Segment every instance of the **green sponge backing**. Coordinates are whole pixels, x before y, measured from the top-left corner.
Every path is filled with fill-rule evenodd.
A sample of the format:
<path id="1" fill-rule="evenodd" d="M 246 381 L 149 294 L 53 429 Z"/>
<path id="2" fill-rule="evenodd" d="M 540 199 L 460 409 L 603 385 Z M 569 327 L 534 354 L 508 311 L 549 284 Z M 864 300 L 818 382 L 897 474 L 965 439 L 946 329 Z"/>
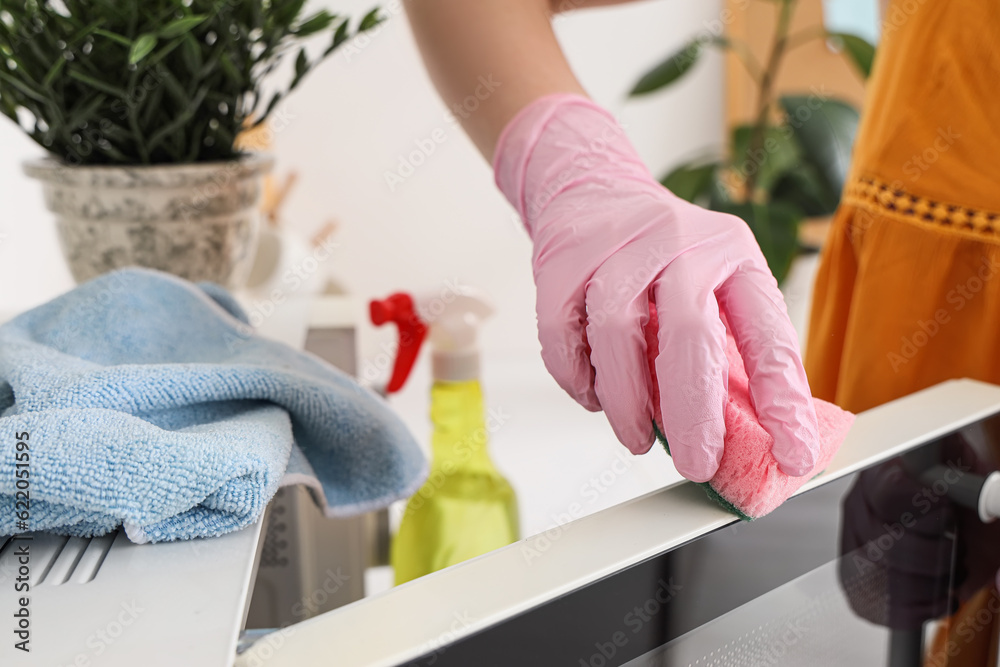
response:
<path id="1" fill-rule="evenodd" d="M 723 497 L 712 487 L 710 482 L 697 483 L 705 490 L 707 496 L 726 510 L 735 515 L 743 521 L 751 521 L 755 518 L 744 513 L 738 508 Z M 655 434 L 658 441 L 662 444 L 668 455 L 671 455 L 669 445 L 665 435 L 660 431 L 654 419 L 653 425 Z"/>

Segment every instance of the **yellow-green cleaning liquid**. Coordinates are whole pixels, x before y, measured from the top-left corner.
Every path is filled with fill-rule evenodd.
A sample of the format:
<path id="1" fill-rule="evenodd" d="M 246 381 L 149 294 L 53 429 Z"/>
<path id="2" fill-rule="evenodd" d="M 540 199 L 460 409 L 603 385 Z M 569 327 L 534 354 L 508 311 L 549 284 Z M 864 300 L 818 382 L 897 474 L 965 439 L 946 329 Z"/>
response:
<path id="1" fill-rule="evenodd" d="M 430 416 L 433 424 L 431 469 L 427 481 L 409 501 L 390 552 L 397 585 L 514 542 L 519 538 L 519 523 L 516 497 L 513 488 L 495 467 L 488 454 L 488 433 L 484 419 L 484 405 L 480 383 L 475 380 L 460 382 L 435 382 L 432 387 Z"/>

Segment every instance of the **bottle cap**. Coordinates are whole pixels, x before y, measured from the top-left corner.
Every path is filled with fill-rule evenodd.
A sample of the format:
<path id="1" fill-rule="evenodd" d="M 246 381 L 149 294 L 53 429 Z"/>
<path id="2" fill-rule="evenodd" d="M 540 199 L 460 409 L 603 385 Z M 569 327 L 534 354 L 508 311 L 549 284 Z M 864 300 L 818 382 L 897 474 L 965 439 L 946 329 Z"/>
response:
<path id="1" fill-rule="evenodd" d="M 481 322 L 493 313 L 492 307 L 481 293 L 470 288 L 457 287 L 436 295 L 424 295 L 416 298 L 401 291 L 381 300 L 373 300 L 370 304 L 371 321 L 378 326 L 392 321 L 399 330 L 400 340 L 391 378 L 385 392 L 391 393 L 400 390 L 411 372 L 420 348 L 429 330 L 432 349 L 432 376 L 437 380 L 454 382 L 472 380 L 480 376 L 478 333 Z"/>

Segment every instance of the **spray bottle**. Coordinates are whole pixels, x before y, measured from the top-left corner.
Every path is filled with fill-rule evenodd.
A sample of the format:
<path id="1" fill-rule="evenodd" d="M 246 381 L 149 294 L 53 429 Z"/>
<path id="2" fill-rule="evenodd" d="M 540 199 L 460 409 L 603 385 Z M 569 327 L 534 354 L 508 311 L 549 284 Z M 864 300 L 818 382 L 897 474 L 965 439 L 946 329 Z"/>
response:
<path id="1" fill-rule="evenodd" d="M 493 312 L 487 301 L 471 290 L 461 289 L 445 296 L 415 299 L 403 292 L 370 303 L 371 320 L 376 326 L 391 322 L 398 326 L 400 342 L 387 394 L 403 388 L 429 330 L 431 343 L 433 384 L 431 389 L 430 416 L 433 426 L 431 467 L 427 481 L 408 502 L 390 554 L 397 585 L 517 541 L 519 532 L 516 496 L 509 482 L 500 474 L 489 457 L 477 342 L 478 325 Z"/>

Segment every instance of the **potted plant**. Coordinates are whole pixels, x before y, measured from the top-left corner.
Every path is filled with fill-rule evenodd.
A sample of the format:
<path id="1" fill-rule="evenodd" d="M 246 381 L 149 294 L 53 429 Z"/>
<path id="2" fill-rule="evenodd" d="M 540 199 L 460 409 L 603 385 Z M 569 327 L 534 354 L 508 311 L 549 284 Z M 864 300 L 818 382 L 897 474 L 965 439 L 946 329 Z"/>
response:
<path id="1" fill-rule="evenodd" d="M 808 40 L 820 38 L 836 41 L 864 78 L 868 76 L 874 55 L 874 47 L 856 35 L 829 32 L 819 27 L 791 34 L 789 25 L 798 0 L 778 0 L 776 25 L 765 64 L 759 63 L 746 45 L 725 35 L 699 36 L 641 76 L 629 95 L 645 95 L 675 83 L 691 69 L 707 46 L 731 50 L 739 59 L 755 83 L 759 95 L 754 122 L 731 127 L 727 156 L 696 160 L 678 166 L 662 177 L 661 182 L 676 195 L 711 209 L 737 215 L 749 224 L 778 283 L 783 281 L 801 247 L 798 238 L 799 224 L 806 218 L 829 216 L 836 210 L 845 180 L 858 120 L 858 111 L 846 102 L 814 94 L 777 95 L 773 84 L 787 52 Z"/>
<path id="2" fill-rule="evenodd" d="M 42 181 L 46 205 L 55 215 L 60 243 L 77 282 L 122 266 L 136 264 L 164 270 L 188 278 L 238 287 L 246 278 L 255 254 L 262 175 L 272 166 L 268 156 L 240 152 L 237 137 L 242 130 L 265 122 L 285 95 L 298 86 L 307 72 L 354 35 L 380 23 L 378 10 L 372 10 L 352 29 L 348 18 L 324 11 L 303 15 L 304 0 L 151 0 L 143 2 L 108 0 L 22 0 L 0 4 L 0 110 L 48 152 L 48 157 L 25 163 L 25 173 Z M 296 51 L 293 76 L 284 88 L 266 94 L 264 81 L 285 56 Z M 310 59 L 303 41 L 327 32 L 329 41 L 316 58 Z"/>

